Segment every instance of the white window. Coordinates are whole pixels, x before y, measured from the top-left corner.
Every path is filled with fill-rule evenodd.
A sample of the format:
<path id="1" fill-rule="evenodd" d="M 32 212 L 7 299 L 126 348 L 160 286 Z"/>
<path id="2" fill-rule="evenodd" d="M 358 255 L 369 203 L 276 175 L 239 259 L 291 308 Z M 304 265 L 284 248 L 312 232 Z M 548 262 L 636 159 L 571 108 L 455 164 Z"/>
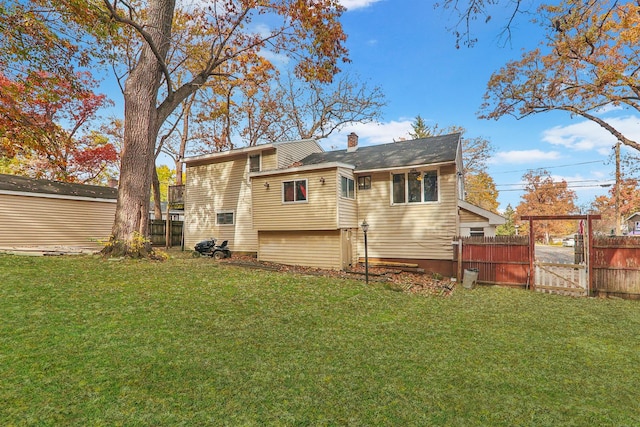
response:
<path id="1" fill-rule="evenodd" d="M 421 172 L 419 171 L 411 171 L 407 173 L 392 174 L 392 203 L 394 204 L 438 202 L 438 172 L 434 170 Z"/>
<path id="2" fill-rule="evenodd" d="M 216 212 L 216 225 L 234 225 L 234 212 L 232 211 L 218 211 L 220 212 Z"/>
<path id="3" fill-rule="evenodd" d="M 307 180 L 301 180 L 283 181 L 283 202 L 288 203 L 303 202 L 307 202 Z"/>
<path id="4" fill-rule="evenodd" d="M 354 199 L 355 197 L 355 183 L 353 179 L 343 176 L 341 176 L 341 196 L 345 198 Z"/>

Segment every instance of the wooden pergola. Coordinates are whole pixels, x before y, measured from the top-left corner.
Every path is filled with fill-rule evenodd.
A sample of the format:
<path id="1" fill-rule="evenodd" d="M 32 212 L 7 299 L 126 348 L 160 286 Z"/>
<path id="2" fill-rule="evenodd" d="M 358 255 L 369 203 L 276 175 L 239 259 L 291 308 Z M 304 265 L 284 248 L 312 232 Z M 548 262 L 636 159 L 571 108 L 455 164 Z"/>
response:
<path id="1" fill-rule="evenodd" d="M 530 281 L 532 289 L 535 288 L 535 272 L 534 268 L 535 256 L 535 235 L 533 235 L 533 222 L 543 220 L 586 220 L 586 227 L 585 234 L 587 237 L 586 252 L 588 284 L 588 294 L 591 295 L 592 285 L 593 244 L 592 221 L 601 219 L 601 215 L 598 214 L 594 215 L 586 214 L 588 215 L 540 215 L 522 216 L 521 220 L 529 220 L 529 230 L 530 236 L 529 240 L 530 250 L 530 269 L 531 279 Z"/>

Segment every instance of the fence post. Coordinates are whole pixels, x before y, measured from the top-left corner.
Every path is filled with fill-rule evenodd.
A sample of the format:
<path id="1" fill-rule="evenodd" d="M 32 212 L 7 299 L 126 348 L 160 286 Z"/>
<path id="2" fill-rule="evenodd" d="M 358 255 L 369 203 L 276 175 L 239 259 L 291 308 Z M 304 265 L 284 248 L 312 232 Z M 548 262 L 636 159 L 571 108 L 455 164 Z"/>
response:
<path id="1" fill-rule="evenodd" d="M 458 253 L 457 274 L 457 281 L 460 283 L 462 280 L 462 265 L 463 249 L 462 244 L 463 246 L 463 241 L 461 237 L 459 237 L 458 242 L 458 249 L 457 247 Z"/>

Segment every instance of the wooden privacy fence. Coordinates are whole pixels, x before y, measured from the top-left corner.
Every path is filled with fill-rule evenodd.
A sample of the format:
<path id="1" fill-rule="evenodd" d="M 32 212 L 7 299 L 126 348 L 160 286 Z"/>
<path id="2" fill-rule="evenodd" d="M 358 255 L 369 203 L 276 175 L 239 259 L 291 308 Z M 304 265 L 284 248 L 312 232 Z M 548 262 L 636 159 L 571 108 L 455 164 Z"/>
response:
<path id="1" fill-rule="evenodd" d="M 511 236 L 479 237 L 473 236 L 471 237 L 459 237 L 455 239 L 458 245 L 457 255 L 459 280 L 461 280 L 465 270 L 478 269 L 478 282 L 505 286 L 522 287 L 528 287 L 530 276 L 530 249 L 528 236 Z"/>
<path id="2" fill-rule="evenodd" d="M 149 230 L 151 243 L 155 246 L 166 246 L 166 220 L 151 220 Z M 171 227 L 171 246 L 182 246 L 183 228 L 183 221 L 170 221 Z"/>
<path id="3" fill-rule="evenodd" d="M 591 257 L 593 278 L 592 283 L 595 296 L 605 296 L 609 295 L 632 299 L 640 299 L 640 237 L 595 237 L 593 243 L 593 253 Z"/>

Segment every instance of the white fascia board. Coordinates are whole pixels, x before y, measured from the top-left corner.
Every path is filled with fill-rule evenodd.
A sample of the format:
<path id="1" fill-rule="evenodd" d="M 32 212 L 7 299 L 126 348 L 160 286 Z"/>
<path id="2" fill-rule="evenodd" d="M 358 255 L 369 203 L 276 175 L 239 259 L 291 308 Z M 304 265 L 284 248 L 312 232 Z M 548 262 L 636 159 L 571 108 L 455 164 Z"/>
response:
<path id="1" fill-rule="evenodd" d="M 266 171 L 254 172 L 249 173 L 249 178 L 268 176 L 301 172 L 306 172 L 316 170 L 328 169 L 335 168 L 341 168 L 354 169 L 356 166 L 339 162 L 331 162 L 329 163 L 325 163 L 301 166 L 283 169 L 278 169 L 270 170 Z"/>
<path id="2" fill-rule="evenodd" d="M 431 163 L 424 164 L 412 165 L 392 167 L 386 168 L 369 169 L 363 170 L 357 169 L 353 172 L 357 174 L 380 172 L 393 171 L 405 171 L 413 169 L 426 169 L 440 167 L 446 165 L 454 164 L 454 161 L 449 161 L 445 162 Z"/>
<path id="3" fill-rule="evenodd" d="M 274 148 L 274 144 L 269 143 L 269 144 L 260 145 L 240 148 L 221 152 L 217 152 L 200 155 L 185 157 L 182 161 L 186 164 L 196 162 L 222 158 L 236 155 L 246 153 L 257 152 L 262 151 L 266 149 Z"/>
<path id="4" fill-rule="evenodd" d="M 117 199 L 95 198 L 79 196 L 65 195 L 46 193 L 25 192 L 17 191 L 0 190 L 0 194 L 7 195 L 19 196 L 28 197 L 47 198 L 54 199 L 75 200 L 80 201 L 103 202 L 110 203 L 117 203 Z"/>

